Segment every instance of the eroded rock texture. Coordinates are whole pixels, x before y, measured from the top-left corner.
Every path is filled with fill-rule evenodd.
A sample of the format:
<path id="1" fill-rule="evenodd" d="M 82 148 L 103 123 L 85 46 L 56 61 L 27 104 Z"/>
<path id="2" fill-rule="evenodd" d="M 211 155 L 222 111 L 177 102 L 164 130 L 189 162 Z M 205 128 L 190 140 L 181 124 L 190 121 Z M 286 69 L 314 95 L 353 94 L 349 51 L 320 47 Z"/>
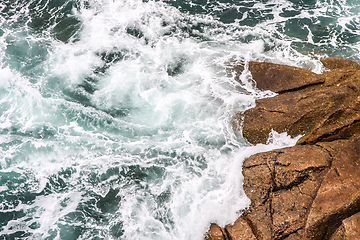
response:
<path id="1" fill-rule="evenodd" d="M 299 142 L 301 144 L 314 143 L 320 141 L 328 141 L 340 138 L 348 138 L 357 133 L 360 128 L 360 71 L 353 65 L 357 63 L 347 60 L 342 64 L 342 60 L 337 59 L 338 65 L 333 58 L 323 60 L 326 66 L 334 67 L 343 66 L 349 68 L 341 69 L 337 68 L 318 76 L 317 79 L 324 79 L 323 84 L 307 85 L 301 84 L 305 81 L 298 77 L 291 77 L 289 66 L 277 65 L 277 75 L 281 75 L 281 68 L 286 72 L 286 78 L 279 77 L 285 82 L 295 82 L 300 81 L 299 84 L 291 83 L 296 86 L 303 86 L 295 91 L 288 91 L 271 98 L 261 99 L 256 102 L 256 107 L 244 112 L 243 134 L 246 139 L 251 143 L 255 144 L 260 143 L 265 143 L 272 128 L 278 132 L 285 132 L 294 137 L 300 135 L 304 135 Z M 257 83 L 264 81 L 269 82 L 266 78 L 254 78 Z M 310 75 L 312 79 L 316 79 L 312 74 L 317 75 L 310 72 L 311 74 L 301 74 L 305 78 Z M 263 89 L 275 91 L 278 87 L 272 88 L 270 85 Z M 300 75 L 300 69 L 290 67 L 296 69 L 293 74 Z M 256 68 L 257 71 L 262 70 L 266 73 L 268 70 L 261 68 Z M 252 76 L 262 75 L 258 72 Z M 314 80 L 311 81 L 314 83 L 321 83 Z M 308 72 L 307 70 L 301 69 L 301 71 Z"/>
<path id="2" fill-rule="evenodd" d="M 255 239 L 259 240 L 282 239 L 291 240 L 298 239 L 345 240 L 360 239 L 360 66 L 352 61 L 336 58 L 328 58 L 323 60 L 324 67 L 330 69 L 320 76 L 305 70 L 287 66 L 265 63 L 250 63 L 249 68 L 259 88 L 279 92 L 277 96 L 256 101 L 256 107 L 240 114 L 243 119 L 243 133 L 250 143 L 265 143 L 271 129 L 280 132 L 287 132 L 292 136 L 302 135 L 296 146 L 253 155 L 243 163 L 244 189 L 251 202 L 250 208 L 233 224 L 220 229 L 222 235 L 219 239 Z M 208 236 L 212 236 L 211 229 Z"/>

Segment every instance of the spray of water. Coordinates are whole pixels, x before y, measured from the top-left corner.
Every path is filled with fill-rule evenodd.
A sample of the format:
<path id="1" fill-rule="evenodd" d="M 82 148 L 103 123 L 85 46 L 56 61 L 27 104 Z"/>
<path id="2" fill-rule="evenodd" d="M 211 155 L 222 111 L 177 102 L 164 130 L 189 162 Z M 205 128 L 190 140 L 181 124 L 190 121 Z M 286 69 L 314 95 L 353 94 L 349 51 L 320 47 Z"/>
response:
<path id="1" fill-rule="evenodd" d="M 0 149 L 0 236 L 40 239 L 202 239 L 212 221 L 222 225 L 233 222 L 250 203 L 242 189 L 241 165 L 245 158 L 255 153 L 295 144 L 297 139 L 291 139 L 285 134 L 272 133 L 268 145 L 251 146 L 231 125 L 234 114 L 254 106 L 256 99 L 272 96 L 271 92 L 257 90 L 246 67 L 249 60 L 269 61 L 303 67 L 318 72 L 323 71 L 317 55 L 302 53 L 293 45 L 305 41 L 310 48 L 326 46 L 325 38 L 320 40 L 313 25 L 308 24 L 294 36 L 289 32 L 298 19 L 309 19 L 313 22 L 326 20 L 314 16 L 328 14 L 322 4 L 312 10 L 306 5 L 299 9 L 295 3 L 283 1 L 261 3 L 249 2 L 240 3 L 211 1 L 201 5 L 188 1 L 149 1 L 129 0 L 115 1 L 103 0 L 21 1 L 5 0 L 0 5 Z M 342 33 L 360 36 L 356 25 L 360 18 L 351 16 L 352 6 L 344 9 L 345 3 L 326 3 L 333 7 L 330 16 L 347 15 L 336 22 L 338 29 L 333 31 L 331 41 L 339 45 Z M 245 71 L 239 76 L 232 71 L 232 64 L 245 64 Z M 241 14 L 231 19 L 225 17 L 225 9 Z M 258 22 L 250 24 L 251 18 L 262 16 Z M 353 53 L 357 48 L 355 43 L 347 46 Z"/>

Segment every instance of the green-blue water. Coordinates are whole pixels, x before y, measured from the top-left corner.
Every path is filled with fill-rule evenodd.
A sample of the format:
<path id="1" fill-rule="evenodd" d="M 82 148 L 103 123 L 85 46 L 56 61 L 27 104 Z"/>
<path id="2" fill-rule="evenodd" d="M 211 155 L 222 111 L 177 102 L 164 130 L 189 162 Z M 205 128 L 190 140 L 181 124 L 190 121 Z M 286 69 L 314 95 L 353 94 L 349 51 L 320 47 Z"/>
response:
<path id="1" fill-rule="evenodd" d="M 234 114 L 254 106 L 255 99 L 266 97 L 273 93 L 258 91 L 247 70 L 239 77 L 232 70 L 231 65 L 245 61 L 266 61 L 302 67 L 320 73 L 323 69 L 319 59 L 328 56 L 348 58 L 360 63 L 360 1 L 313 0 L 301 1 L 170 0 L 164 1 L 112 0 L 2 0 L 0 4 L 0 239 L 203 239 L 211 221 L 223 225 L 233 222 L 249 202 L 242 189 L 241 164 L 246 157 L 257 152 L 292 145 L 296 140 L 274 132 L 272 144 L 252 146 L 243 139 L 241 133 L 233 129 L 231 122 Z"/>

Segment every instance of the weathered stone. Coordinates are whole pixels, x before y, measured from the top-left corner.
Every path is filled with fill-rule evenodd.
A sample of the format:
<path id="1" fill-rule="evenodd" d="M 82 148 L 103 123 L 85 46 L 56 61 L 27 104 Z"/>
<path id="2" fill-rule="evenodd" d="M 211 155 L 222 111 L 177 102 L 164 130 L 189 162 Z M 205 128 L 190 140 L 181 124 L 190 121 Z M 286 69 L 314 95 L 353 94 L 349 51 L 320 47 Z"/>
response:
<path id="1" fill-rule="evenodd" d="M 278 132 L 285 132 L 294 137 L 300 135 L 306 135 L 299 140 L 299 144 L 314 143 L 320 141 L 330 141 L 342 138 L 349 138 L 355 134 L 359 134 L 360 126 L 360 85 L 360 66 L 353 61 L 336 58 L 328 58 L 323 60 L 324 66 L 333 70 L 317 75 L 309 71 L 288 66 L 266 63 L 249 63 L 249 68 L 258 86 L 264 85 L 263 89 L 268 89 L 279 92 L 294 91 L 281 94 L 271 98 L 256 100 L 256 107 L 248 110 L 243 115 L 243 124 L 237 124 L 243 126 L 243 135 L 249 142 L 254 144 L 261 143 L 266 143 L 268 136 L 272 129 Z M 286 85 L 295 83 L 294 87 L 280 88 L 283 90 L 275 90 L 280 86 Z M 267 83 L 276 88 L 265 87 Z M 324 81 L 326 80 L 326 84 L 320 84 Z"/>
<path id="2" fill-rule="evenodd" d="M 317 141 L 318 138 L 330 136 L 334 131 L 352 123 L 360 118 L 358 111 L 353 111 L 348 120 L 346 117 L 353 108 L 358 108 L 358 104 L 357 97 L 351 89 L 345 86 L 324 87 L 324 88 L 316 91 L 312 89 L 283 94 L 270 98 L 257 100 L 255 108 L 250 109 L 244 113 L 243 132 L 244 137 L 251 143 L 266 143 L 268 136 L 272 129 L 278 132 L 287 132 L 290 136 L 295 137 L 299 135 L 305 135 L 304 140 L 299 140 L 305 143 Z M 351 107 L 345 105 L 351 103 Z M 340 118 L 343 122 L 337 122 Z M 346 107 L 350 110 L 345 111 Z"/>
<path id="3" fill-rule="evenodd" d="M 321 60 L 325 68 L 330 69 L 345 69 L 360 70 L 360 66 L 355 62 L 347 59 L 345 59 L 334 57 L 329 57 Z"/>
<path id="4" fill-rule="evenodd" d="M 286 149 L 280 154 L 278 156 L 275 163 L 275 169 L 274 173 L 275 177 L 275 185 L 276 189 L 286 189 L 298 184 L 309 178 L 310 173 L 316 171 L 323 170 L 329 166 L 330 158 L 329 154 L 323 150 L 317 147 L 313 146 L 298 146 Z"/>
<path id="5" fill-rule="evenodd" d="M 302 229 L 301 229 L 299 230 L 298 231 L 293 233 L 288 236 L 285 237 L 281 240 L 305 240 L 304 236 L 306 235 L 304 234 Z"/>
<path id="6" fill-rule="evenodd" d="M 323 76 L 319 75 L 307 70 L 295 67 L 265 62 L 249 62 L 249 70 L 259 89 L 264 90 L 270 90 L 278 93 L 287 91 L 291 91 L 305 87 L 311 85 L 323 83 L 325 80 Z M 235 67 L 236 72 L 242 72 L 244 66 Z"/>
<path id="7" fill-rule="evenodd" d="M 341 225 L 335 232 L 331 237 L 329 240 L 346 240 L 345 235 L 345 229 L 343 225 Z"/>
<path id="8" fill-rule="evenodd" d="M 360 70 L 360 65 L 359 65 L 355 62 L 350 60 L 332 57 L 328 58 L 326 58 L 321 60 L 325 68 L 329 70 L 325 70 L 322 75 L 324 76 L 325 80 L 325 85 L 332 85 L 337 84 L 351 77 Z"/>
<path id="9" fill-rule="evenodd" d="M 206 235 L 205 239 L 208 240 L 228 240 L 227 234 L 225 233 L 223 229 L 216 224 L 212 223 L 210 226 L 209 230 Z"/>
<path id="10" fill-rule="evenodd" d="M 345 234 L 344 234 L 346 238 L 344 239 L 355 240 L 360 240 L 360 213 L 358 213 L 344 220 L 343 221 L 343 225 L 345 230 Z"/>
<path id="11" fill-rule="evenodd" d="M 231 225 L 227 225 L 226 228 L 227 233 L 230 240 L 257 240 L 257 239 L 252 230 L 247 220 L 243 217 L 239 217 L 235 222 L 235 223 Z"/>
<path id="12" fill-rule="evenodd" d="M 349 217 L 360 210 L 360 139 L 350 140 L 348 142 L 334 157 L 331 168 L 323 181 L 310 210 L 306 226 L 307 236 L 312 239 L 326 239 L 326 237 L 331 236 L 336 229 L 341 223 L 342 220 Z"/>
<path id="13" fill-rule="evenodd" d="M 260 153 L 252 156 L 245 161 L 243 165 L 243 170 L 244 180 L 243 187 L 245 192 L 250 199 L 252 203 L 252 207 L 255 207 L 259 205 L 264 204 L 269 197 L 269 194 L 273 187 L 273 176 L 272 178 L 273 171 L 272 169 L 274 164 L 271 162 L 274 162 L 278 154 L 277 150 L 272 152 Z"/>
<path id="14" fill-rule="evenodd" d="M 266 240 L 272 240 L 272 228 L 271 207 L 271 203 L 270 201 L 266 201 L 265 203 L 258 205 L 255 207 L 251 207 L 244 215 L 251 225 L 255 236 L 259 239 Z"/>
<path id="15" fill-rule="evenodd" d="M 340 226 L 331 237 L 330 240 L 360 240 L 360 213 L 356 213 L 358 214 L 353 215 L 350 217 L 343 220 L 341 225 Z"/>
<path id="16" fill-rule="evenodd" d="M 327 150 L 314 146 L 296 146 L 294 147 L 262 153 L 256 154 L 245 160 L 243 165 L 244 185 L 244 191 L 250 199 L 252 203 L 249 212 L 244 215 L 252 224 L 255 230 L 256 236 L 261 236 L 260 239 L 281 239 L 301 229 L 305 226 L 305 218 L 318 189 L 324 170 L 329 167 L 330 161 L 330 156 Z"/>
<path id="17" fill-rule="evenodd" d="M 266 143 L 269 132 L 273 129 L 278 132 L 286 132 L 292 136 L 302 135 L 296 146 L 253 155 L 243 162 L 244 190 L 251 201 L 251 205 L 234 225 L 227 226 L 224 235 L 230 239 L 253 239 L 274 240 L 278 239 L 287 240 L 347 240 L 360 239 L 360 66 L 352 61 L 335 58 L 322 59 L 325 67 L 330 70 L 321 75 L 305 74 L 306 70 L 265 63 L 249 63 L 249 68 L 260 88 L 280 92 L 277 96 L 256 101 L 256 107 L 240 114 L 238 118 L 243 120 L 243 135 L 252 143 Z M 304 78 L 309 77 L 309 81 L 302 81 L 298 75 L 300 72 Z M 288 83 L 289 78 L 297 83 Z M 248 233 L 252 237 L 244 237 Z"/>
<path id="18" fill-rule="evenodd" d="M 351 137 L 359 134 L 360 124 L 360 100 L 359 93 L 354 94 L 348 93 L 352 95 L 350 95 L 346 98 L 346 102 L 337 108 L 329 109 L 329 114 L 323 119 L 318 119 L 319 123 L 316 127 L 311 130 L 308 134 L 299 140 L 298 144 L 313 143 L 319 141 L 332 141 L 338 139 L 350 138 Z"/>

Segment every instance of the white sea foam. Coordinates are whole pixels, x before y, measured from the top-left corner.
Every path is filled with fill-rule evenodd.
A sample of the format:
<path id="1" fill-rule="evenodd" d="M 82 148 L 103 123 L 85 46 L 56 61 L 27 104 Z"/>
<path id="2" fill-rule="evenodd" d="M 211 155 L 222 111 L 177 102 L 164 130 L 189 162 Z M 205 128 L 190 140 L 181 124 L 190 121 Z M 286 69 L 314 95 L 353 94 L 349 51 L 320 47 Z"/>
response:
<path id="1" fill-rule="evenodd" d="M 79 2 L 79 7 L 70 13 L 80 20 L 81 28 L 66 41 L 54 37 L 56 22 L 40 34 L 24 26 L 6 30 L 0 38 L 1 75 L 0 86 L 0 173 L 4 175 L 0 193 L 10 197 L 0 205 L 0 211 L 7 213 L 11 211 L 20 212 L 19 217 L 9 220 L 0 230 L 3 235 L 24 231 L 31 234 L 30 238 L 39 239 L 49 237 L 55 239 L 75 238 L 86 239 L 96 236 L 107 239 L 203 239 L 211 221 L 223 226 L 234 221 L 250 203 L 242 189 L 241 167 L 244 160 L 253 154 L 295 144 L 297 138 L 292 139 L 284 133 L 271 132 L 267 145 L 250 145 L 232 126 L 233 115 L 255 106 L 255 99 L 275 96 L 272 92 L 258 90 L 247 68 L 248 60 L 267 61 L 303 67 L 318 73 L 324 70 L 317 55 L 301 53 L 291 46 L 300 39 L 285 34 L 280 31 L 289 19 L 312 18 L 317 14 L 324 15 L 326 7 L 321 5 L 311 13 L 307 8 L 301 9 L 294 16 L 283 17 L 284 10 L 295 10 L 295 5 L 287 1 L 273 1 L 255 4 L 234 23 L 224 24 L 211 15 L 193 14 L 182 12 L 164 1 L 150 1 L 128 0 L 120 1 L 93 0 Z M 240 25 L 256 10 L 269 11 L 274 15 L 251 27 Z M 38 65 L 29 70 L 24 67 L 27 59 L 35 58 L 37 48 L 46 45 L 46 50 Z M 25 6 L 9 21 L 0 21 L 4 29 L 28 13 Z M 310 25 L 303 28 L 307 31 L 305 41 L 310 44 L 327 44 L 317 41 Z M 17 46 L 25 59 L 16 60 L 8 48 L 3 46 Z M 350 17 L 338 20 L 344 30 L 359 19 Z M 232 64 L 245 65 L 245 71 L 239 76 L 232 70 Z M 217 11 L 232 5 L 220 4 L 213 8 Z M 19 202 L 8 200 L 18 195 Z M 338 37 L 334 35 L 334 44 L 339 44 Z M 334 7 L 335 13 L 343 10 Z M 54 12 L 62 11 L 64 5 Z"/>

